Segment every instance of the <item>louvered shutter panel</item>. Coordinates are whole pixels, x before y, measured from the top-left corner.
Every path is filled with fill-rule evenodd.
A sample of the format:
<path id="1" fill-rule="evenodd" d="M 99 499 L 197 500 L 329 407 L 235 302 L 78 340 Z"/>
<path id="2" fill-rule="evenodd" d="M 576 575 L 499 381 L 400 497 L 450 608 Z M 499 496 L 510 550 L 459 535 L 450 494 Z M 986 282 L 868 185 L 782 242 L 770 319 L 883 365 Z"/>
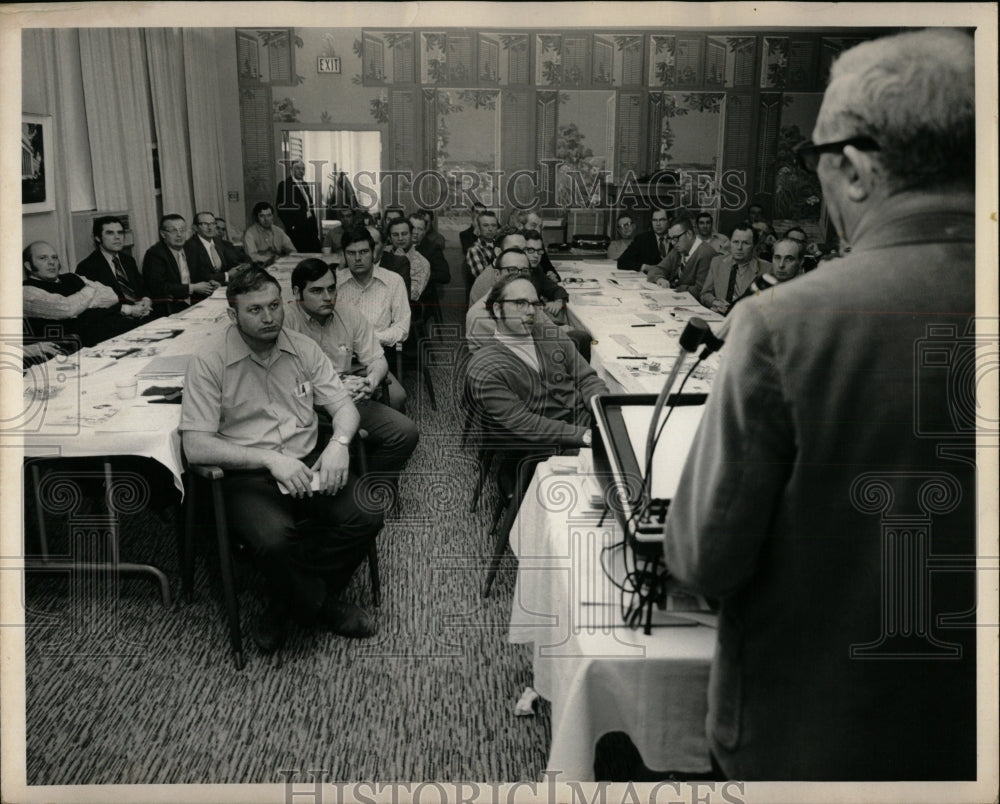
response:
<path id="1" fill-rule="evenodd" d="M 393 72 L 392 79 L 394 83 L 413 83 L 415 79 L 414 54 L 414 44 L 412 34 L 395 42 L 392 51 Z"/>
<path id="2" fill-rule="evenodd" d="M 260 75 L 259 54 L 259 47 L 257 38 L 237 32 L 238 75 L 240 79 L 258 79 Z"/>
<path id="3" fill-rule="evenodd" d="M 706 63 L 705 84 L 712 87 L 719 87 L 724 86 L 725 80 L 726 58 L 726 45 L 725 40 L 708 39 L 706 43 Z"/>
<path id="4" fill-rule="evenodd" d="M 500 46 L 497 38 L 479 34 L 479 80 L 484 83 L 491 84 L 499 83 Z"/>
<path id="5" fill-rule="evenodd" d="M 816 40 L 811 38 L 792 38 L 789 44 L 788 67 L 786 89 L 791 90 L 806 90 L 815 88 L 818 71 L 818 49 Z"/>
<path id="6" fill-rule="evenodd" d="M 390 128 L 389 135 L 391 144 L 393 160 L 391 168 L 397 170 L 417 170 L 417 142 L 415 90 L 400 90 L 389 90 L 390 118 Z"/>
<path id="7" fill-rule="evenodd" d="M 756 40 L 752 38 L 742 38 L 736 46 L 733 54 L 735 62 L 733 83 L 733 87 L 753 87 L 754 77 Z"/>
<path id="8" fill-rule="evenodd" d="M 554 192 L 554 188 L 549 185 L 549 169 L 542 165 L 543 160 L 553 159 L 555 155 L 555 144 L 557 105 L 558 92 L 546 91 L 536 91 L 536 160 L 539 170 L 539 178 L 540 196 L 546 204 L 551 203 L 551 196 Z"/>
<path id="9" fill-rule="evenodd" d="M 279 83 L 286 84 L 292 82 L 291 47 L 290 36 L 286 31 L 283 35 L 275 37 L 268 48 L 269 77 L 270 83 Z"/>
<path id="10" fill-rule="evenodd" d="M 685 87 L 700 87 L 702 83 L 703 51 L 703 38 L 699 36 L 678 36 L 676 44 L 676 69 L 677 85 Z"/>
<path id="11" fill-rule="evenodd" d="M 628 86 L 634 86 L 641 85 L 642 81 L 642 38 L 638 36 L 637 41 L 631 42 L 623 48 L 623 55 L 622 84 Z"/>
<path id="12" fill-rule="evenodd" d="M 423 110 L 423 144 L 424 150 L 423 167 L 428 170 L 437 170 L 437 90 L 422 90 Z"/>
<path id="13" fill-rule="evenodd" d="M 602 37 L 596 35 L 594 39 L 592 81 L 595 85 L 608 86 L 613 85 L 614 43 Z"/>
<path id="14" fill-rule="evenodd" d="M 259 201 L 273 202 L 275 190 L 274 181 L 274 152 L 271 90 L 269 86 L 260 84 L 250 86 L 240 83 L 240 119 L 242 138 L 247 212 Z"/>
<path id="15" fill-rule="evenodd" d="M 507 50 L 508 66 L 508 84 L 527 84 L 529 80 L 529 63 L 528 36 L 517 36 L 511 43 L 511 47 Z"/>
<path id="16" fill-rule="evenodd" d="M 463 33 L 449 33 L 447 41 L 447 61 L 449 81 L 455 83 L 466 83 L 475 82 L 476 74 L 472 51 L 473 47 L 472 35 Z"/>
<path id="17" fill-rule="evenodd" d="M 728 93 L 726 111 L 723 163 L 723 170 L 749 170 L 751 154 L 750 152 L 752 115 L 751 96 L 747 94 Z"/>
<path id="18" fill-rule="evenodd" d="M 773 195 L 774 179 L 774 165 L 777 149 L 782 103 L 782 95 L 766 93 L 760 96 L 761 112 L 759 123 L 760 134 L 759 139 L 756 169 L 757 179 L 757 194 Z"/>
<path id="19" fill-rule="evenodd" d="M 363 37 L 363 81 L 370 83 L 384 83 L 385 75 L 384 44 L 381 38 L 364 32 Z"/>
<path id="20" fill-rule="evenodd" d="M 586 81 L 588 76 L 587 69 L 587 37 L 579 35 L 566 35 L 563 39 L 562 53 L 563 83 L 567 85 L 579 85 Z"/>
<path id="21" fill-rule="evenodd" d="M 646 162 L 651 173 L 660 167 L 660 141 L 663 116 L 663 93 L 655 92 L 650 92 L 648 96 L 649 115 L 648 120 L 648 138 Z"/>
<path id="22" fill-rule="evenodd" d="M 624 177 L 626 171 L 631 171 L 637 176 L 642 173 L 641 152 L 642 93 L 636 92 L 620 92 L 618 100 L 618 123 L 616 135 L 616 141 L 618 145 L 618 164 L 615 175 L 619 177 Z"/>
<path id="23" fill-rule="evenodd" d="M 530 93 L 525 90 L 506 90 L 501 92 L 500 111 L 501 135 L 501 168 L 505 177 L 511 176 L 515 171 L 534 168 L 532 153 L 532 142 L 530 134 Z M 529 177 L 519 177 L 515 185 L 508 187 L 508 192 L 512 193 L 514 198 L 523 201 L 530 197 L 533 183 Z"/>

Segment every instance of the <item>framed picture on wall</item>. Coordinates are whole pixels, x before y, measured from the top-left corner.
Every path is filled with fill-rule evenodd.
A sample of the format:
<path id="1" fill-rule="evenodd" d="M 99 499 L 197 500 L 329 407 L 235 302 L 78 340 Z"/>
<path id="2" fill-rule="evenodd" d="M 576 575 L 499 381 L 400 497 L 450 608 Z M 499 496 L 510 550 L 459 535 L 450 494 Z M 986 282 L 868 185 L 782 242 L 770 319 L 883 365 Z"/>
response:
<path id="1" fill-rule="evenodd" d="M 53 211 L 55 209 L 52 140 L 52 117 L 48 115 L 22 114 L 21 162 L 22 166 L 22 214 Z"/>

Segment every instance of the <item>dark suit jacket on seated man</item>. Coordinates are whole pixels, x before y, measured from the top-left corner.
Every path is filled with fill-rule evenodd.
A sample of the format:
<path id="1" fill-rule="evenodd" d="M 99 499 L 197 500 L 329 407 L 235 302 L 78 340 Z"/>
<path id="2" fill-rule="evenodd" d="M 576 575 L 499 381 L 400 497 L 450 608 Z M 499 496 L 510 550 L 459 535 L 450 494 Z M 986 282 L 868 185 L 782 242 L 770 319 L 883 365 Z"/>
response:
<path id="1" fill-rule="evenodd" d="M 24 248 L 23 265 L 26 273 L 22 290 L 24 335 L 59 341 L 62 351 L 74 351 L 71 341 L 78 338 L 78 345 L 91 346 L 125 332 L 142 323 L 142 318 L 132 314 L 123 314 L 117 294 L 109 287 L 73 273 L 60 273 L 60 261 L 53 247 L 43 241 L 37 241 Z"/>
<path id="2" fill-rule="evenodd" d="M 196 272 L 188 263 L 185 247 L 188 227 L 183 217 L 175 214 L 167 214 L 161 220 L 159 230 L 161 240 L 148 249 L 143 260 L 143 274 L 154 300 L 154 309 L 161 315 L 169 315 L 180 311 L 212 294 L 220 283 Z"/>
<path id="3" fill-rule="evenodd" d="M 248 266 L 249 262 L 243 259 L 241 251 L 219 236 L 215 216 L 210 212 L 200 212 L 195 215 L 194 222 L 195 232 L 184 246 L 189 267 L 193 275 L 206 278 L 222 285 L 227 283 L 230 273 Z"/>
<path id="4" fill-rule="evenodd" d="M 714 257 L 700 296 L 701 304 L 713 311 L 727 315 L 733 305 L 743 297 L 756 279 L 772 271 L 772 264 L 755 256 L 756 233 L 752 226 L 736 226 L 730 235 L 730 254 Z"/>
<path id="5" fill-rule="evenodd" d="M 590 446 L 591 441 L 590 399 L 595 395 L 608 393 L 608 389 L 566 336 L 554 325 L 535 323 L 540 303 L 530 279 L 514 274 L 503 278 L 487 296 L 486 304 L 498 323 L 494 342 L 478 350 L 470 360 L 467 377 L 467 398 L 474 411 L 482 415 L 489 423 L 511 435 L 511 446 L 564 447 Z"/>
<path id="6" fill-rule="evenodd" d="M 619 270 L 641 271 L 646 274 L 654 266 L 660 263 L 669 250 L 667 240 L 668 218 L 666 210 L 658 209 L 653 211 L 651 219 L 652 228 L 635 236 L 617 260 L 617 266 Z"/>
<path id="7" fill-rule="evenodd" d="M 118 296 L 122 314 L 140 320 L 145 319 L 152 314 L 152 301 L 144 280 L 134 259 L 124 249 L 124 228 L 120 219 L 113 216 L 102 216 L 95 219 L 92 228 L 92 235 L 96 245 L 95 250 L 77 265 L 76 271 L 78 275 L 112 288 Z"/>
<path id="8" fill-rule="evenodd" d="M 850 254 L 734 307 L 717 377 L 668 514 L 665 536 L 665 564 L 680 582 L 720 601 L 717 643 L 710 677 L 707 728 L 712 750 L 724 774 L 740 780 L 976 780 L 977 720 L 976 524 L 976 371 L 954 372 L 965 358 L 974 363 L 976 298 L 974 57 L 972 38 L 955 31 L 930 29 L 862 43 L 836 60 L 811 138 L 798 151 L 806 168 L 817 172 L 832 225 L 851 245 Z M 933 572 L 935 556 L 956 571 Z"/>
<path id="9" fill-rule="evenodd" d="M 283 642 L 287 618 L 292 615 L 306 622 L 319 621 L 345 636 L 366 636 L 372 633 L 371 621 L 359 608 L 339 601 L 338 596 L 369 549 L 383 522 L 379 513 L 360 507 L 355 477 L 350 474 L 348 446 L 357 430 L 359 414 L 326 355 L 309 337 L 283 329 L 284 307 L 278 282 L 263 269 L 252 268 L 236 276 L 227 287 L 231 325 L 217 342 L 206 346 L 191 358 L 186 375 L 180 425 L 185 453 L 193 464 L 217 464 L 225 469 L 224 494 L 230 525 L 251 548 L 252 556 L 267 582 L 270 604 L 258 622 L 253 636 L 263 651 L 273 650 Z M 324 407 L 333 421 L 333 435 L 328 444 L 319 443 L 315 404 Z M 318 527 L 310 540 L 296 534 L 296 524 L 304 515 L 326 527 Z M 278 485 L 282 484 L 291 492 L 283 496 Z"/>
<path id="10" fill-rule="evenodd" d="M 299 263 L 292 272 L 291 283 L 294 298 L 287 304 L 286 327 L 310 337 L 331 360 L 359 412 L 360 426 L 369 433 L 365 445 L 369 458 L 369 469 L 383 472 L 395 483 L 417 444 L 418 432 L 413 421 L 388 405 L 387 390 L 384 399 L 373 398 L 376 393 L 382 394 L 382 384 L 388 373 L 388 364 L 371 325 L 357 308 L 348 304 L 337 304 L 336 272 L 320 258 L 309 258 Z"/>
<path id="11" fill-rule="evenodd" d="M 673 288 L 680 292 L 688 292 L 699 300 L 702 287 L 708 275 L 712 259 L 718 254 L 708 243 L 701 241 L 695 233 L 690 219 L 683 218 L 672 223 L 668 229 L 667 240 L 673 247 L 667 257 L 647 272 L 647 280 L 660 286 Z"/>

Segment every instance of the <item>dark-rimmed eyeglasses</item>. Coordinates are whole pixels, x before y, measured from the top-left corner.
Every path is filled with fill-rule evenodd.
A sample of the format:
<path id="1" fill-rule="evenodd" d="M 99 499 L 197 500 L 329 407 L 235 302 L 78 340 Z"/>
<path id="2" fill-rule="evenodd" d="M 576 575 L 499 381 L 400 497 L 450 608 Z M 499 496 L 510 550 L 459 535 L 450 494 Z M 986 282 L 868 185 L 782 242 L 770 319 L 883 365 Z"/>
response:
<path id="1" fill-rule="evenodd" d="M 809 140 L 804 141 L 795 146 L 793 150 L 799 165 L 802 169 L 810 173 L 816 173 L 820 156 L 824 153 L 841 153 L 845 147 L 849 145 L 863 151 L 880 151 L 880 146 L 872 137 L 862 136 L 856 136 L 847 139 L 826 143 L 816 144 Z"/>
<path id="2" fill-rule="evenodd" d="M 530 307 L 539 308 L 543 307 L 545 303 L 541 301 L 533 301 L 525 299 L 503 299 L 499 301 L 504 304 L 509 304 L 520 310 L 525 310 Z"/>

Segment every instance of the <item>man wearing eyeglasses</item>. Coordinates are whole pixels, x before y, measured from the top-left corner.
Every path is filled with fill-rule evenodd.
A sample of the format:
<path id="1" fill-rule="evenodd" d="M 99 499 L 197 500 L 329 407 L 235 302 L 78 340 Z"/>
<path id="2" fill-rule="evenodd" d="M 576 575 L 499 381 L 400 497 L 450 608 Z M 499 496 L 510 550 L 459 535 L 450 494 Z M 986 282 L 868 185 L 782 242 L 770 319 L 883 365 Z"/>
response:
<path id="1" fill-rule="evenodd" d="M 737 779 L 851 781 L 976 780 L 977 772 L 976 625 L 976 443 L 976 371 L 958 368 L 975 362 L 975 75 L 972 38 L 957 31 L 934 29 L 877 39 L 848 50 L 834 63 L 812 136 L 797 152 L 806 168 L 816 170 L 831 222 L 851 251 L 815 271 L 736 304 L 708 403 L 670 508 L 665 531 L 665 563 L 679 582 L 720 601 L 716 651 L 710 678 L 707 727 L 712 754 L 722 775 Z"/>
<path id="2" fill-rule="evenodd" d="M 530 279 L 514 272 L 500 280 L 486 297 L 486 307 L 496 326 L 491 342 L 476 352 L 469 363 L 467 392 L 470 403 L 495 426 L 510 434 L 513 444 L 578 447 L 591 445 L 590 399 L 596 394 L 608 394 L 608 389 L 559 328 L 548 323 L 541 313 L 542 304 Z"/>
<path id="3" fill-rule="evenodd" d="M 698 300 L 709 273 L 712 260 L 719 255 L 709 243 L 705 242 L 694 232 L 691 220 L 685 217 L 674 220 L 667 231 L 667 240 L 671 247 L 670 253 L 647 273 L 647 280 L 662 287 L 671 287 L 680 292 L 689 292 Z"/>
<path id="4" fill-rule="evenodd" d="M 214 212 L 202 212 L 196 213 L 194 221 L 195 232 L 184 246 L 189 266 L 195 274 L 225 285 L 233 272 L 237 272 L 249 267 L 249 262 L 244 261 L 236 248 L 218 236 L 218 229 Z"/>
<path id="5" fill-rule="evenodd" d="M 671 249 L 667 239 L 668 217 L 666 210 L 657 209 L 652 212 L 651 223 L 652 228 L 636 236 L 617 260 L 617 269 L 639 271 L 646 273 L 660 262 Z"/>
<path id="6" fill-rule="evenodd" d="M 153 300 L 153 309 L 159 315 L 170 315 L 198 302 L 211 295 L 221 283 L 206 274 L 202 274 L 189 264 L 185 247 L 188 229 L 185 219 L 180 214 L 167 214 L 162 217 L 159 228 L 160 241 L 149 248 L 143 258 L 142 273 Z"/>

